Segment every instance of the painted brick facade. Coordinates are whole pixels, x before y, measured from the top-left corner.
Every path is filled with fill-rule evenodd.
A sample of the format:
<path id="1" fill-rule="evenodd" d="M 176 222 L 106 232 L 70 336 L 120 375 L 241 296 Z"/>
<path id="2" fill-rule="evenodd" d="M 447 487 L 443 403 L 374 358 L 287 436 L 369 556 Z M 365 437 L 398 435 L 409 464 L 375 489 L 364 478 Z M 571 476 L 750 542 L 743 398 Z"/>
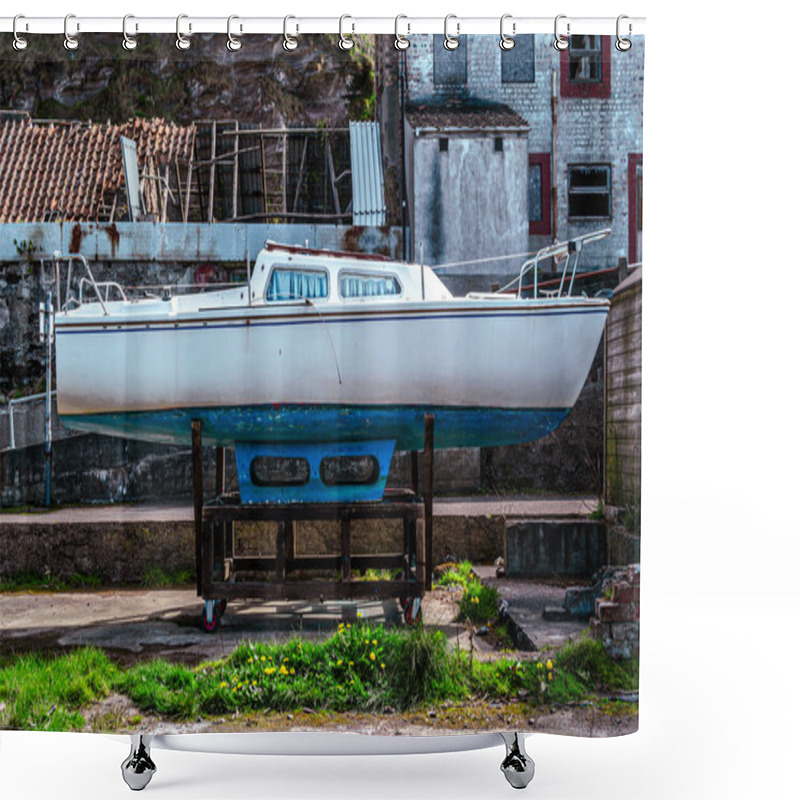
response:
<path id="1" fill-rule="evenodd" d="M 405 57 L 406 103 L 422 103 L 464 101 L 489 101 L 507 105 L 529 122 L 528 154 L 551 154 L 551 230 L 543 233 L 541 225 L 532 225 L 528 243 L 532 251 L 552 242 L 605 227 L 611 227 L 611 237 L 587 249 L 580 266 L 600 268 L 615 266 L 621 256 L 631 261 L 641 260 L 641 244 L 631 253 L 631 241 L 636 242 L 636 217 L 629 214 L 632 203 L 634 215 L 639 204 L 630 163 L 641 169 L 644 53 L 644 40 L 638 37 L 631 51 L 618 52 L 609 36 L 602 40 L 602 83 L 575 88 L 569 77 L 569 53 L 559 53 L 552 45 L 552 35 L 535 35 L 533 45 L 533 82 L 513 83 L 503 81 L 502 58 L 506 58 L 495 35 L 472 35 L 459 37 L 466 50 L 466 83 L 453 83 L 453 70 L 434 68 L 454 56 L 431 35 L 414 35 Z M 569 216 L 568 188 L 569 166 L 582 164 L 610 167 L 610 216 L 588 219 Z M 392 37 L 380 37 L 376 55 L 379 102 L 384 86 L 392 85 L 392 97 L 397 98 L 398 55 L 391 45 Z M 387 149 L 387 166 L 401 157 Z M 436 83 L 436 74 L 448 76 L 447 82 Z M 515 73 L 506 68 L 507 77 Z"/>

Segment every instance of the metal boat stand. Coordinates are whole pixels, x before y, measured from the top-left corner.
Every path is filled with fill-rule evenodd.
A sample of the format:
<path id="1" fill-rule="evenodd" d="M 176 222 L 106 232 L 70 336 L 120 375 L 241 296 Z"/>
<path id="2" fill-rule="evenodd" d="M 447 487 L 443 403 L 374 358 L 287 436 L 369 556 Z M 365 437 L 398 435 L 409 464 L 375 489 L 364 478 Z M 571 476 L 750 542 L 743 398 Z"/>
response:
<path id="1" fill-rule="evenodd" d="M 422 596 L 432 585 L 433 476 L 434 423 L 433 414 L 427 414 L 425 419 L 423 488 L 419 486 L 418 454 L 412 454 L 412 490 L 387 490 L 380 501 L 337 502 L 243 503 L 238 495 L 224 493 L 224 449 L 216 449 L 215 498 L 205 502 L 202 451 L 202 421 L 192 420 L 193 486 L 197 581 L 197 595 L 203 599 L 202 626 L 208 633 L 216 630 L 230 600 L 249 598 L 264 600 L 314 600 L 371 598 L 396 598 L 400 601 L 405 622 L 412 623 L 419 621 Z M 365 520 L 395 520 L 402 524 L 403 552 L 368 554 L 352 554 L 350 524 Z M 339 553 L 303 555 L 297 553 L 297 525 L 304 522 L 327 522 L 339 525 Z M 234 530 L 236 523 L 271 523 L 275 530 L 275 555 L 248 555 L 236 552 Z M 391 570 L 396 573 L 390 580 L 366 580 L 353 574 L 367 569 Z M 328 573 L 328 580 L 316 579 L 319 572 Z M 291 573 L 299 573 L 302 577 L 296 580 Z"/>
<path id="2" fill-rule="evenodd" d="M 284 733 L 254 733 L 131 735 L 131 753 L 122 764 L 123 778 L 130 788 L 137 791 L 147 786 L 156 770 L 151 754 L 152 749 L 205 753 L 248 755 L 272 755 L 291 756 L 404 755 L 471 751 L 506 744 L 506 756 L 500 767 L 510 785 L 517 789 L 524 789 L 534 777 L 534 762 L 524 749 L 525 733 L 500 733 L 430 736 L 373 736 L 334 732 L 288 732 Z"/>

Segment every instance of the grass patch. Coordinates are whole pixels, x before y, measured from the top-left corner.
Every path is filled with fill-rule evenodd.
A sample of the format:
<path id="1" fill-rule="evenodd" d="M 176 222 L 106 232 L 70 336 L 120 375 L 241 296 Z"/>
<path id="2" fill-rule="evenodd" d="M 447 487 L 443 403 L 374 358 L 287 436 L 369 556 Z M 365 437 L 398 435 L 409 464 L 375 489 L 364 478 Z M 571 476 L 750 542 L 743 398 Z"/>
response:
<path id="1" fill-rule="evenodd" d="M 0 578 L 0 592 L 28 591 L 33 592 L 70 591 L 78 589 L 93 589 L 102 586 L 102 579 L 96 574 L 88 575 L 77 573 L 66 578 L 61 578 L 50 575 L 42 575 L 29 570 L 9 576 Z"/>
<path id="2" fill-rule="evenodd" d="M 157 566 L 152 566 L 145 571 L 140 584 L 145 588 L 156 589 L 189 584 L 195 581 L 194 571 L 185 569 L 172 572 L 168 572 Z"/>
<path id="3" fill-rule="evenodd" d="M 70 731 L 83 729 L 86 721 L 79 711 L 109 695 L 116 676 L 116 668 L 101 650 L 84 648 L 56 658 L 40 654 L 22 656 L 0 669 L 0 728 L 8 728 L 47 731 Z"/>
<path id="4" fill-rule="evenodd" d="M 443 587 L 458 586 L 465 588 L 470 581 L 476 580 L 476 577 L 472 570 L 472 564 L 468 561 L 463 561 L 456 564 L 450 563 L 442 565 L 443 571 L 440 577 L 436 580 L 435 585 Z"/>
<path id="5" fill-rule="evenodd" d="M 459 606 L 459 619 L 476 624 L 484 624 L 498 617 L 499 597 L 499 591 L 494 587 L 486 586 L 478 580 L 471 580 L 466 584 Z"/>

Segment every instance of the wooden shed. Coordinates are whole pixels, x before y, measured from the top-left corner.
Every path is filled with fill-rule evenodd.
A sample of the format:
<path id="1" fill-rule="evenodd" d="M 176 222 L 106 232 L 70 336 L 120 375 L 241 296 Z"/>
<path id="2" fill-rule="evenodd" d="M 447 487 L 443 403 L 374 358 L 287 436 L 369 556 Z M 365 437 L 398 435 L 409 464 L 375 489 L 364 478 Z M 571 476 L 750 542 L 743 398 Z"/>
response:
<path id="1" fill-rule="evenodd" d="M 604 501 L 605 505 L 639 510 L 641 495 L 641 429 L 642 365 L 642 268 L 640 267 L 617 286 L 612 297 L 605 338 L 605 432 Z"/>

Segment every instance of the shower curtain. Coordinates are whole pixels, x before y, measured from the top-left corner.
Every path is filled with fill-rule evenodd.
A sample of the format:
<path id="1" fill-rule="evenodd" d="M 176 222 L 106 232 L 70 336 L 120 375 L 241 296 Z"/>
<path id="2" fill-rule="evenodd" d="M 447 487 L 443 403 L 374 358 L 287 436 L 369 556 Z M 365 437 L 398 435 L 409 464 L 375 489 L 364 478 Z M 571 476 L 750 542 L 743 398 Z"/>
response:
<path id="1" fill-rule="evenodd" d="M 220 35 L 186 35 L 189 47 L 176 49 L 174 35 L 143 35 L 127 50 L 118 35 L 93 33 L 66 50 L 60 37 L 29 36 L 27 49 L 16 51 L 8 34 L 0 42 L 0 393 L 3 399 L 0 558 L 0 729 L 131 733 L 331 730 L 414 735 L 515 731 L 610 736 L 634 732 L 638 725 L 643 36 L 622 51 L 609 36 L 573 35 L 565 49 L 554 48 L 552 35 L 521 35 L 505 50 L 495 34 L 460 36 L 417 34 L 399 49 L 394 36 L 303 35 L 288 49 L 284 37 L 252 35 L 238 49 Z M 191 346 L 168 353 L 143 331 L 173 317 L 144 318 L 191 301 L 231 327 L 225 292 L 249 293 L 264 265 L 282 264 L 271 289 L 238 304 L 298 303 L 318 326 L 321 351 L 333 385 L 347 385 L 347 364 L 422 364 L 443 331 L 434 326 L 418 341 L 421 318 L 375 353 L 350 358 L 324 305 L 334 291 L 356 308 L 373 309 L 419 290 L 416 303 L 469 295 L 499 303 L 535 296 L 567 321 L 588 301 L 607 315 L 603 340 L 579 366 L 568 362 L 569 328 L 550 342 L 551 371 L 580 371 L 577 396 L 533 430 L 521 416 L 492 441 L 507 385 L 495 385 L 498 403 L 452 423 L 443 409 L 433 409 L 434 460 L 422 458 L 425 408 L 388 401 L 384 426 L 413 430 L 414 445 L 387 461 L 386 493 L 412 488 L 423 499 L 429 462 L 434 496 L 428 584 L 420 593 L 386 595 L 380 586 L 411 579 L 427 553 L 415 549 L 401 520 L 355 520 L 344 529 L 330 520 L 240 521 L 214 529 L 221 582 L 270 585 L 288 552 L 304 587 L 282 597 L 196 596 L 202 570 L 192 498 L 208 505 L 238 492 L 240 480 L 219 416 L 203 418 L 201 460 L 193 459 L 191 419 L 206 399 L 167 422 L 169 388 L 181 375 L 201 394 L 246 341 L 192 353 Z M 482 348 L 456 340 L 442 363 L 387 392 L 433 383 L 468 398 Z M 282 362 L 264 345 L 264 364 L 214 390 L 229 397 L 251 385 L 280 386 L 314 354 L 287 341 Z M 319 413 L 302 429 L 335 446 L 378 425 L 375 409 L 360 413 L 357 401 L 332 416 Z M 310 451 L 277 448 L 244 467 L 254 482 L 303 483 Z M 337 450 L 324 465 L 343 474 L 319 478 L 345 504 L 349 485 L 374 479 L 372 453 Z M 231 423 L 301 426 L 268 394 Z M 519 358 L 518 372 L 540 369 L 532 336 L 496 345 L 491 364 Z M 104 303 L 138 319 L 139 328 L 114 332 L 118 357 L 103 362 Z M 134 411 L 109 411 L 98 398 L 104 375 L 124 375 L 123 397 L 147 397 Z M 89 324 L 77 357 L 67 350 L 71 320 Z M 340 597 L 329 586 L 341 582 L 347 577 L 376 587 Z M 571 241 L 565 248 L 519 272 L 541 249 Z M 268 239 L 278 245 L 276 262 L 261 253 Z M 425 524 L 421 505 L 413 502 L 416 529 Z M 296 444 L 300 426 L 276 440 Z M 400 553 L 388 566 L 370 556 Z M 297 403 L 303 415 L 325 403 Z M 50 514 L 22 513 L 47 504 Z"/>

